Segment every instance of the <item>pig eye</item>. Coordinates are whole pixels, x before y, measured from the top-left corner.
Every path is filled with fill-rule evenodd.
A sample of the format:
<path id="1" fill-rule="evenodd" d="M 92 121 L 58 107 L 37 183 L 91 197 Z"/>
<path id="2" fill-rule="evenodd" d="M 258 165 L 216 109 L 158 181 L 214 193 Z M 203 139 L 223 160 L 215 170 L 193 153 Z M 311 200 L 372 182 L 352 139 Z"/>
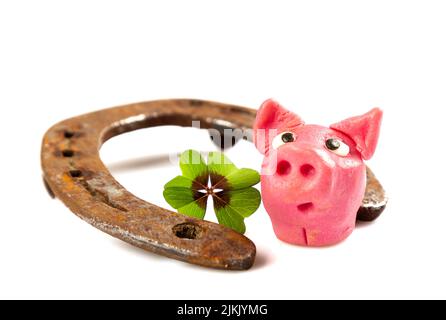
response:
<path id="1" fill-rule="evenodd" d="M 279 148 L 282 145 L 287 143 L 294 142 L 295 140 L 294 134 L 291 132 L 283 132 L 275 137 L 272 142 L 272 147 L 275 149 Z"/>
<path id="2" fill-rule="evenodd" d="M 326 140 L 326 148 L 336 154 L 344 157 L 348 155 L 350 151 L 349 146 L 340 140 L 338 139 L 331 138 Z"/>

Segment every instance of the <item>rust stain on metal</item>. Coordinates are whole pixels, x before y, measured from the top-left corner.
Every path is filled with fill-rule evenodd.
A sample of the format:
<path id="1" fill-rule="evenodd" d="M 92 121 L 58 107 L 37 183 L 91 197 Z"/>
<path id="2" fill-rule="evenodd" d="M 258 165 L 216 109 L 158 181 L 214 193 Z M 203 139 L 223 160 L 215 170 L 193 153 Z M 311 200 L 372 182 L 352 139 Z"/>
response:
<path id="1" fill-rule="evenodd" d="M 203 129 L 221 129 L 221 123 L 227 124 L 229 128 L 251 129 L 257 110 L 214 102 L 198 100 L 177 99 L 153 101 L 133 104 L 102 110 L 63 121 L 50 128 L 43 138 L 41 158 L 45 183 L 49 192 L 65 203 L 76 215 L 104 232 L 145 250 L 186 262 L 207 267 L 236 270 L 247 270 L 254 264 L 256 248 L 253 242 L 244 236 L 228 228 L 211 222 L 194 219 L 162 208 L 138 198 L 129 192 L 115 180 L 100 159 L 99 150 L 104 142 L 117 135 L 143 128 L 166 125 L 191 126 L 193 120 L 200 120 Z M 358 217 L 363 217 L 362 210 L 384 210 L 386 200 L 381 185 L 372 181 L 368 183 L 368 190 Z"/>
<path id="2" fill-rule="evenodd" d="M 385 209 L 388 200 L 384 190 L 382 186 L 371 170 L 367 167 L 367 185 L 362 205 L 358 212 L 357 220 L 362 221 L 373 221 L 377 219 Z"/>

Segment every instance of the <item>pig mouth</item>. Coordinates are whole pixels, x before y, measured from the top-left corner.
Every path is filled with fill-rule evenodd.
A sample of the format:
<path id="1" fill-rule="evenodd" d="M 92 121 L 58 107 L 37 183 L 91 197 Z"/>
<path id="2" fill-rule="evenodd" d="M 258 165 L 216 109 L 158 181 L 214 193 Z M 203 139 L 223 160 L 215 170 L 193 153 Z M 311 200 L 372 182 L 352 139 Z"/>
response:
<path id="1" fill-rule="evenodd" d="M 307 214 L 308 213 L 314 208 L 314 204 L 311 202 L 307 202 L 299 205 L 297 205 L 297 210 L 301 213 Z"/>

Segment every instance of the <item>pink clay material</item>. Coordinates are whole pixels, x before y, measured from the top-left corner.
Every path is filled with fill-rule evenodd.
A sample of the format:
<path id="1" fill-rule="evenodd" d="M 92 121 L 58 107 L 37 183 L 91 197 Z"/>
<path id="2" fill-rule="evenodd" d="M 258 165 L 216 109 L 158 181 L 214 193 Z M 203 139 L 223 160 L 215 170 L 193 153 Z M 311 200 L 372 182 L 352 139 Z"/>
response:
<path id="1" fill-rule="evenodd" d="M 316 125 L 306 125 L 299 116 L 285 109 L 273 100 L 267 100 L 259 109 L 254 127 L 254 140 L 257 148 L 265 156 L 262 166 L 261 186 L 263 203 L 271 219 L 276 236 L 285 242 L 305 246 L 326 246 L 336 244 L 348 237 L 354 230 L 357 212 L 363 199 L 366 183 L 366 168 L 364 162 L 372 157 L 376 149 L 382 116 L 382 111 L 376 108 L 364 115 L 348 119 L 328 127 Z M 338 141 L 344 146 L 336 150 L 331 150 L 329 139 Z"/>

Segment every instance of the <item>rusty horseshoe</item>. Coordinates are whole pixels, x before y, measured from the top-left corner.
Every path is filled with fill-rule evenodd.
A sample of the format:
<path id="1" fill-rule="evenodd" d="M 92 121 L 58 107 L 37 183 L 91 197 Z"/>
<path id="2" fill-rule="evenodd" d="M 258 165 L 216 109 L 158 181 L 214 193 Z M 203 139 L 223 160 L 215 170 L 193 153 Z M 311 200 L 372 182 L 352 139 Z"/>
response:
<path id="1" fill-rule="evenodd" d="M 165 125 L 191 126 L 192 121 L 199 121 L 202 129 L 216 129 L 222 132 L 226 129 L 248 129 L 252 127 L 256 114 L 256 110 L 239 106 L 199 100 L 174 99 L 138 103 L 102 110 L 63 121 L 50 128 L 43 138 L 41 158 L 44 180 L 46 186 L 51 194 L 58 198 L 78 216 L 95 227 L 119 239 L 151 252 L 186 262 L 212 268 L 239 270 L 249 269 L 254 263 L 256 252 L 255 244 L 246 237 L 228 228 L 217 224 L 188 217 L 159 207 L 136 197 L 129 192 L 115 180 L 100 159 L 99 151 L 102 144 L 113 137 L 128 132 L 143 128 Z M 387 200 L 383 188 L 368 168 L 367 174 L 368 182 L 363 204 L 358 213 L 358 220 L 370 221 L 376 219 L 385 208 Z"/>

